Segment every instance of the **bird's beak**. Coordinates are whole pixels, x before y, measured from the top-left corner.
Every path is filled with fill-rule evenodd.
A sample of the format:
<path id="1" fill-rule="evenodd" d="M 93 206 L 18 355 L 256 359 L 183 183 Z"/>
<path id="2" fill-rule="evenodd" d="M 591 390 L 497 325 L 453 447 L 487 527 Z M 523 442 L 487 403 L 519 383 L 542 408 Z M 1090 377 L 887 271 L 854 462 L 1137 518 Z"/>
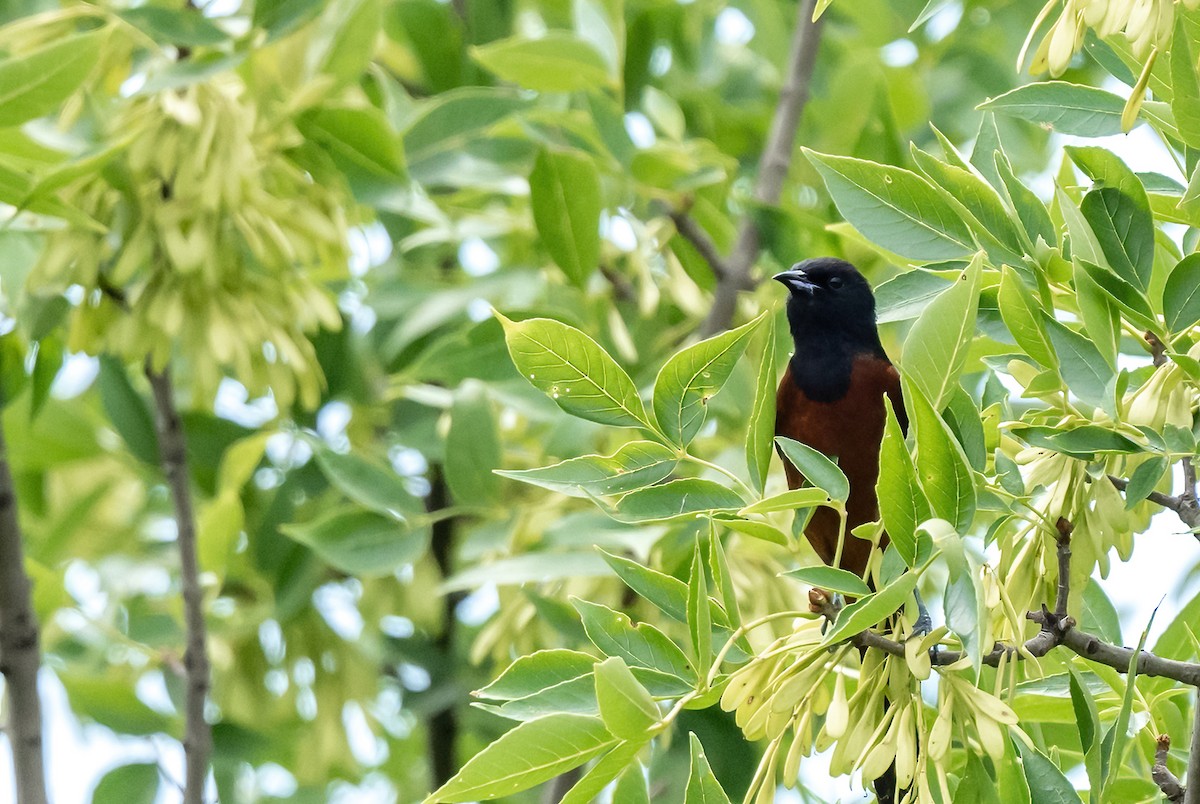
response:
<path id="1" fill-rule="evenodd" d="M 797 266 L 777 274 L 772 277 L 775 281 L 779 281 L 793 293 L 813 296 L 817 286 L 811 281 L 803 270 Z"/>

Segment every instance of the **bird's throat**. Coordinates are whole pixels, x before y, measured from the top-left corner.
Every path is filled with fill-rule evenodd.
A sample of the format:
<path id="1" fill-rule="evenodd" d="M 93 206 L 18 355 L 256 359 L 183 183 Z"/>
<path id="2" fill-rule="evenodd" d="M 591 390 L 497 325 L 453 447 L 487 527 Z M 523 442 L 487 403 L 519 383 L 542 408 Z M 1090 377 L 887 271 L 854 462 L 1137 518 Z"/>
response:
<path id="1" fill-rule="evenodd" d="M 790 361 L 791 378 L 808 399 L 818 402 L 833 402 L 843 398 L 849 389 L 855 356 L 847 343 L 830 340 L 823 343 L 808 343 L 802 350 L 797 343 L 797 349 Z"/>

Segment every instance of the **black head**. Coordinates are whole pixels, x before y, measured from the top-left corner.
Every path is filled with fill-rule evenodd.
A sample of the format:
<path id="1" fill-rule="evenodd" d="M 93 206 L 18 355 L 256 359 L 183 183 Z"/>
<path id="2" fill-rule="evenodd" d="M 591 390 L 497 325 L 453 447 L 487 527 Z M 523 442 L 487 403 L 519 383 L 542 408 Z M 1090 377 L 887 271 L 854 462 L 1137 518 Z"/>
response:
<path id="1" fill-rule="evenodd" d="M 860 348 L 874 348 L 879 344 L 875 318 L 875 301 L 869 284 L 854 266 L 843 260 L 830 257 L 808 259 L 773 277 L 789 289 L 790 295 L 787 306 L 788 318 L 793 334 L 798 340 L 810 333 L 826 336 L 837 335 L 848 339 L 852 346 Z"/>
<path id="2" fill-rule="evenodd" d="M 867 353 L 886 358 L 876 327 L 875 301 L 869 284 L 853 265 L 837 258 L 821 257 L 803 261 L 772 277 L 790 290 L 786 311 L 796 350 L 792 359 L 793 377 L 811 398 L 835 398 L 845 391 L 854 355 Z"/>

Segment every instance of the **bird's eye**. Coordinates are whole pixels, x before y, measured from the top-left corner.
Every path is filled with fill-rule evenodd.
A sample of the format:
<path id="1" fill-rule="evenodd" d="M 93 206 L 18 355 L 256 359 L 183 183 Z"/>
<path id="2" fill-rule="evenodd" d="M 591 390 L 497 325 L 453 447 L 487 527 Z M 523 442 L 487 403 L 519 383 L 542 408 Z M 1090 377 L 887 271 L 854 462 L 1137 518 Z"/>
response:
<path id="1" fill-rule="evenodd" d="M 834 289 L 840 288 L 843 284 L 842 278 L 834 276 L 830 278 L 827 283 L 829 288 Z"/>

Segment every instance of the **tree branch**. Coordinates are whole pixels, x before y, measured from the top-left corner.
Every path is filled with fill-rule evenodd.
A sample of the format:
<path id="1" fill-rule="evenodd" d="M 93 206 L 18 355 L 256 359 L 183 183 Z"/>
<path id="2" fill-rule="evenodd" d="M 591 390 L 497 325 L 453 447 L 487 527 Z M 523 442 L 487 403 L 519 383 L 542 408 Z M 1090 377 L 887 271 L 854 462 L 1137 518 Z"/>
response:
<path id="1" fill-rule="evenodd" d="M 1163 734 L 1158 736 L 1154 763 L 1151 770 L 1151 777 L 1171 804 L 1182 804 L 1185 795 L 1184 790 L 1178 778 L 1167 768 L 1166 764 L 1170 743 L 1169 735 Z"/>
<path id="2" fill-rule="evenodd" d="M 184 747 L 186 763 L 184 804 L 203 804 L 208 771 L 208 762 L 212 746 L 211 729 L 205 718 L 204 710 L 210 683 L 210 667 L 206 649 L 206 631 L 197 555 L 197 538 L 186 453 L 186 441 L 178 411 L 175 405 L 169 370 L 155 371 L 148 358 L 145 369 L 155 400 L 155 422 L 161 463 L 171 495 L 176 521 L 186 633 L 186 648 L 184 657 L 186 689 Z"/>
<path id="3" fill-rule="evenodd" d="M 1145 499 L 1175 512 L 1183 523 L 1194 531 L 1200 527 L 1200 507 L 1195 492 L 1195 469 L 1190 459 L 1183 460 L 1185 483 L 1185 491 L 1176 497 L 1155 491 L 1150 492 Z M 1119 490 L 1125 492 L 1130 481 L 1108 474 L 1109 481 Z M 1196 538 L 1200 541 L 1200 533 L 1195 533 Z"/>
<path id="4" fill-rule="evenodd" d="M 1105 665 L 1122 673 L 1128 672 L 1134 649 L 1106 643 L 1100 637 L 1075 629 L 1075 620 L 1066 613 L 1069 588 L 1070 537 L 1073 526 L 1060 517 L 1058 544 L 1059 577 L 1055 611 L 1051 612 L 1044 604 L 1041 610 L 1028 612 L 1026 618 L 1041 625 L 1039 632 L 1019 647 L 997 643 L 992 651 L 983 657 L 984 664 L 996 667 L 1005 655 L 1018 658 L 1024 655 L 1041 657 L 1060 645 L 1088 660 Z M 1138 657 L 1136 669 L 1138 675 L 1163 677 L 1200 688 L 1200 664 L 1167 659 L 1143 650 Z M 897 656 L 905 655 L 905 644 L 867 629 L 848 640 L 857 647 L 878 649 Z M 819 597 L 809 596 L 815 610 L 831 620 L 837 616 L 840 606 L 823 594 Z M 965 655 L 960 651 L 930 650 L 931 664 L 942 666 L 954 664 Z"/>
<path id="5" fill-rule="evenodd" d="M 686 211 L 671 209 L 668 214 L 675 224 L 677 233 L 691 244 L 710 267 L 718 281 L 726 278 L 729 272 L 724 259 L 707 233 Z"/>
<path id="6" fill-rule="evenodd" d="M 445 706 L 432 713 L 429 722 L 429 756 L 433 777 L 433 789 L 439 788 L 450 780 L 458 771 L 457 752 L 456 748 L 459 730 L 458 712 L 454 700 L 448 700 Z M 462 592 L 447 592 L 443 599 L 442 629 L 434 642 L 445 674 L 452 673 L 457 664 L 454 654 L 456 641 L 457 607 L 466 595 Z M 443 580 L 453 575 L 453 558 L 455 535 L 457 527 L 453 517 L 436 521 L 432 526 L 430 549 Z M 442 466 L 436 464 L 432 467 L 430 492 L 427 499 L 427 509 L 431 512 L 447 509 L 451 503 Z"/>
<path id="7" fill-rule="evenodd" d="M 810 85 L 815 66 L 823 21 L 812 21 L 817 0 L 802 0 L 798 5 L 798 18 L 791 45 L 787 75 L 771 126 L 766 147 L 760 160 L 753 198 L 760 205 L 773 205 L 778 202 L 783 182 L 790 168 L 799 121 L 810 94 Z M 729 328 L 734 318 L 737 296 L 741 290 L 755 287 L 751 272 L 759 251 L 760 233 L 752 211 L 747 211 L 741 218 L 734 247 L 727 261 L 723 261 L 723 275 L 713 266 L 718 278 L 711 310 L 701 329 L 701 337 L 707 337 Z"/>
<path id="8" fill-rule="evenodd" d="M 1184 804 L 1200 804 L 1200 689 L 1198 691 L 1194 714 L 1194 718 L 1186 777 L 1188 784 L 1186 792 L 1183 798 Z"/>
<path id="9" fill-rule="evenodd" d="M 13 758 L 18 804 L 46 804 L 47 796 L 44 770 L 42 724 L 37 678 L 40 662 L 38 625 L 31 603 L 31 583 L 25 571 L 21 531 L 19 525 L 17 503 L 3 432 L 0 427 L 0 670 L 6 682 L 9 715 L 7 727 Z"/>

